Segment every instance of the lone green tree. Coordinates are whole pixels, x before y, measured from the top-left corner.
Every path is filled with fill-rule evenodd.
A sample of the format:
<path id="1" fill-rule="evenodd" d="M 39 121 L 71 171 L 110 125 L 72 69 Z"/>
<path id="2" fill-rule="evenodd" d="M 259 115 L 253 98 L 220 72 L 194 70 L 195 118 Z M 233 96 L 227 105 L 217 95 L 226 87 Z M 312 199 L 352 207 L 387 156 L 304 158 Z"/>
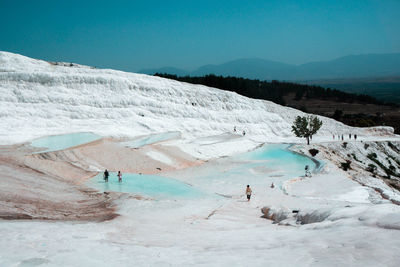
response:
<path id="1" fill-rule="evenodd" d="M 315 116 L 308 116 L 300 117 L 302 116 L 297 116 L 292 126 L 292 132 L 298 137 L 303 137 L 307 139 L 307 143 L 309 146 L 310 140 L 309 142 L 311 136 L 315 134 L 316 134 L 322 125 L 322 121 L 320 120 Z"/>

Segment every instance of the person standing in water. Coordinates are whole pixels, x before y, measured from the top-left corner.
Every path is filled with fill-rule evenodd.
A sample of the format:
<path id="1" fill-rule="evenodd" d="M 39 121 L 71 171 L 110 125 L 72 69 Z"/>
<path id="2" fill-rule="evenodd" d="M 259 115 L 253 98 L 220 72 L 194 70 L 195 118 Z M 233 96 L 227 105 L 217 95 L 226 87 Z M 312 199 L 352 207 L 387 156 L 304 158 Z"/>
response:
<path id="1" fill-rule="evenodd" d="M 105 182 L 108 182 L 109 173 L 107 169 L 106 169 L 104 173 L 104 178 Z"/>
<path id="2" fill-rule="evenodd" d="M 249 202 L 251 197 L 252 191 L 249 185 L 247 185 L 246 191 L 246 195 Z"/>
<path id="3" fill-rule="evenodd" d="M 122 182 L 122 175 L 120 171 L 118 171 L 118 176 L 117 174 L 118 178 L 118 181 L 121 182 Z"/>

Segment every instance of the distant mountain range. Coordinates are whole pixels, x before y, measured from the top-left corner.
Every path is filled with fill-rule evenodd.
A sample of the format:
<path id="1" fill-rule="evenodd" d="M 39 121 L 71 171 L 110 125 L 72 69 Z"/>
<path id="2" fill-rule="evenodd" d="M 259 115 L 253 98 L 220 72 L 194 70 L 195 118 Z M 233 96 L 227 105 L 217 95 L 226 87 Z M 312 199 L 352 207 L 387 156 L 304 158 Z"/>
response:
<path id="1" fill-rule="evenodd" d="M 325 61 L 313 62 L 299 65 L 295 65 L 255 58 L 247 59 L 240 59 L 217 65 L 208 65 L 202 66 L 193 71 L 189 71 L 172 67 L 165 67 L 157 69 L 144 69 L 137 72 L 148 74 L 163 73 L 174 74 L 180 76 L 190 75 L 191 76 L 200 76 L 208 74 L 212 74 L 226 76 L 232 76 L 264 80 L 279 80 L 296 81 L 313 80 L 332 79 L 363 78 L 391 76 L 396 76 L 400 75 L 400 53 L 392 53 L 390 54 L 376 54 L 354 55 L 342 57 L 329 61 Z"/>

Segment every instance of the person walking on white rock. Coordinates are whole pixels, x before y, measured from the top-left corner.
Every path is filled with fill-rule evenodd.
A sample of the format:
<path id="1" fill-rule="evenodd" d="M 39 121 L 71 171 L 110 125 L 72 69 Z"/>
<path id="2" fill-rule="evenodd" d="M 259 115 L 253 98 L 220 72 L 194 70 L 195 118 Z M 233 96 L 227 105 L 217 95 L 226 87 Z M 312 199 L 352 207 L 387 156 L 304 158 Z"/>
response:
<path id="1" fill-rule="evenodd" d="M 251 197 L 252 191 L 249 185 L 247 185 L 246 191 L 246 195 L 249 202 Z"/>
<path id="2" fill-rule="evenodd" d="M 305 177 L 311 177 L 311 173 L 310 170 L 309 165 L 306 165 L 305 168 Z"/>

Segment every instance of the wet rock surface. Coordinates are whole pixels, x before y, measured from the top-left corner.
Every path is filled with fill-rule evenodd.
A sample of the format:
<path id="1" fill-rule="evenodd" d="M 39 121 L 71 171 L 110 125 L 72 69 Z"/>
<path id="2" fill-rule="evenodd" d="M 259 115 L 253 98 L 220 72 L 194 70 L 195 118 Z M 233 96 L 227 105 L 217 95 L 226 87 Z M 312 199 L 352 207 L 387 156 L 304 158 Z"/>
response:
<path id="1" fill-rule="evenodd" d="M 88 171 L 77 168 L 71 168 L 68 163 L 60 163 L 58 169 L 71 170 L 58 176 L 44 168 L 35 169 L 29 160 L 27 165 L 25 161 L 30 157 L 23 151 L 18 151 L 6 149 L 0 149 L 0 173 L 2 174 L 0 192 L 0 218 L 7 220 L 67 220 L 90 221 L 102 221 L 111 219 L 116 217 L 117 215 L 113 201 L 120 196 L 117 194 L 105 195 L 84 187 L 73 182 L 73 177 L 83 177 L 88 175 Z"/>

